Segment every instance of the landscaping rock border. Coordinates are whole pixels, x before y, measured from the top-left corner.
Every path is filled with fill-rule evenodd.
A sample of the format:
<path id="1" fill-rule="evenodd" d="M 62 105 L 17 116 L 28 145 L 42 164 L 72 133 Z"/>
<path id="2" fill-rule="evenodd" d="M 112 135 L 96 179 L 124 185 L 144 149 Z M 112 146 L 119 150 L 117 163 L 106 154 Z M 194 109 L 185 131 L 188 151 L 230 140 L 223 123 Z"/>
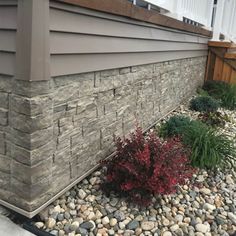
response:
<path id="1" fill-rule="evenodd" d="M 47 208 L 39 214 L 41 221 L 35 222 L 35 225 L 39 228 L 57 236 L 76 236 L 83 235 L 96 236 L 121 235 L 128 236 L 132 235 L 177 236 L 187 235 L 191 236 L 236 235 L 236 175 L 232 170 L 214 171 L 198 171 L 193 177 L 191 182 L 179 188 L 176 194 L 153 197 L 152 204 L 148 207 L 139 207 L 112 193 L 108 198 L 100 189 L 100 184 L 104 178 L 103 169 L 95 172 L 62 196 Z M 236 132 L 236 115 L 235 111 L 220 110 L 231 116 L 231 122 L 227 122 L 224 129 L 219 129 L 219 132 L 223 132 L 234 139 Z M 187 115 L 196 120 L 199 113 L 190 111 L 186 104 L 181 106 L 166 117 L 160 122 L 163 122 L 171 116 L 175 114 Z"/>

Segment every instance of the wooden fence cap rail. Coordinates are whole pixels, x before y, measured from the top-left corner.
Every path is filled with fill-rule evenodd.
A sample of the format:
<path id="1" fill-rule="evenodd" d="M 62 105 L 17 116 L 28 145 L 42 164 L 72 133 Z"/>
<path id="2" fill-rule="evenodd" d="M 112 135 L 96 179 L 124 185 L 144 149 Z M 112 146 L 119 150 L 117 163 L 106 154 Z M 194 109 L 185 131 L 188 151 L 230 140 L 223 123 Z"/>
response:
<path id="1" fill-rule="evenodd" d="M 236 44 L 231 42 L 217 41 L 209 41 L 208 44 L 210 47 L 216 47 L 231 48 L 236 48 Z"/>

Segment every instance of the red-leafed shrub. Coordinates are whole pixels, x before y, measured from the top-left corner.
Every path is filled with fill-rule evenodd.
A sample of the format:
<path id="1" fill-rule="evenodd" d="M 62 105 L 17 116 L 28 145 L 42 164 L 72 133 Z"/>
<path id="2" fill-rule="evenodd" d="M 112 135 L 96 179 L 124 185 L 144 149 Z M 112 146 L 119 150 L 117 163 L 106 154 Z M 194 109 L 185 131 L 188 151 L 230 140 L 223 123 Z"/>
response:
<path id="1" fill-rule="evenodd" d="M 141 128 L 137 128 L 135 132 L 130 134 L 130 138 L 122 140 L 119 137 L 116 141 L 116 155 L 111 159 L 104 161 L 103 163 L 106 167 L 106 177 L 102 185 L 102 189 L 108 193 L 111 191 L 115 191 L 122 195 L 128 196 L 133 201 L 139 204 L 146 205 L 150 202 L 152 194 L 169 194 L 175 192 L 178 184 L 184 184 L 188 178 L 190 178 L 194 172 L 194 169 L 190 166 L 189 155 L 189 151 L 184 148 L 179 139 L 173 138 L 163 142 L 152 132 L 145 136 L 143 134 Z"/>

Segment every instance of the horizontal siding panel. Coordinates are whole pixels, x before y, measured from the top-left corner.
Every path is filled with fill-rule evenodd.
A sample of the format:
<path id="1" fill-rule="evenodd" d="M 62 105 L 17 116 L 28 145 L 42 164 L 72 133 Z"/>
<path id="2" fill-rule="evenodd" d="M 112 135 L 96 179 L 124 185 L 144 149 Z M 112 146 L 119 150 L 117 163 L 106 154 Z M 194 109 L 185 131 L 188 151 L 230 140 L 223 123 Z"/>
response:
<path id="1" fill-rule="evenodd" d="M 13 6 L 11 5 L 16 6 L 17 6 L 17 0 L 0 0 L 0 6 Z"/>
<path id="2" fill-rule="evenodd" d="M 16 32 L 14 31 L 4 30 L 0 30 L 0 51 L 2 51 L 15 52 L 16 50 Z"/>
<path id="3" fill-rule="evenodd" d="M 12 75 L 11 76 L 15 74 L 15 55 L 14 53 L 0 52 L 0 74 L 8 75 Z"/>
<path id="4" fill-rule="evenodd" d="M 140 53 L 128 53 L 106 54 L 91 54 L 69 55 L 51 55 L 51 76 L 57 76 L 73 74 L 95 71 L 131 66 L 138 65 L 153 63 L 158 63 L 158 62 L 188 58 L 203 56 L 207 55 L 206 49 L 201 51 L 181 51 L 177 53 L 175 52 L 162 52 Z"/>
<path id="5" fill-rule="evenodd" d="M 0 6 L 0 29 L 16 29 L 17 23 L 17 7 L 15 6 L 2 6 L 4 5 Z"/>
<path id="6" fill-rule="evenodd" d="M 138 25 L 138 20 L 137 24 L 129 23 L 122 22 L 109 19 L 102 18 L 95 16 L 91 16 L 50 8 L 50 30 L 52 31 L 65 32 L 87 34 L 100 35 L 121 37 L 130 38 L 141 38 L 146 39 L 165 40 L 185 42 L 206 43 L 207 45 L 208 39 L 200 36 L 188 34 L 183 32 L 179 32 L 168 30 L 163 29 L 153 26 L 154 27 Z"/>
<path id="7" fill-rule="evenodd" d="M 177 42 L 163 41 L 153 40 L 135 39 L 131 39 L 114 37 L 96 36 L 76 34 L 58 33 L 51 33 L 50 37 L 51 41 L 51 54 L 65 54 L 88 53 L 119 53 L 129 52 L 166 51 L 191 50 L 207 50 L 207 45 L 205 44 L 187 43 Z"/>

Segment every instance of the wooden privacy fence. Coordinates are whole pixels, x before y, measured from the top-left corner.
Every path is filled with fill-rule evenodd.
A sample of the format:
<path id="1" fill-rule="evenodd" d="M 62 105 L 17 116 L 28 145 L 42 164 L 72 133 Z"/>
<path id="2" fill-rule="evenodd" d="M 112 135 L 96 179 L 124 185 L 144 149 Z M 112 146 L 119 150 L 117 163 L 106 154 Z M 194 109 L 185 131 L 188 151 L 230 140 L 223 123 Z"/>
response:
<path id="1" fill-rule="evenodd" d="M 209 49 L 208 60 L 206 75 L 206 80 L 214 80 L 223 81 L 232 84 L 236 84 L 236 44 L 235 44 L 228 42 L 218 42 L 210 41 L 208 45 L 209 45 Z"/>

